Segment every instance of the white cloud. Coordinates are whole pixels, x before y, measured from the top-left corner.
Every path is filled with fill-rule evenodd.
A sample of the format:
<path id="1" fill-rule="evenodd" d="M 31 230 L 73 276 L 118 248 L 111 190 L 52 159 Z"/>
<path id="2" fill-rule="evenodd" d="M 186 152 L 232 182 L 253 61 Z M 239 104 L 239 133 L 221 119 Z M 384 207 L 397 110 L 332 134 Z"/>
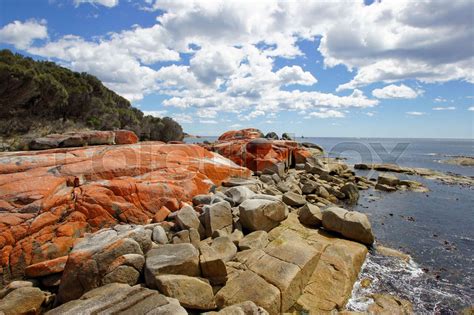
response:
<path id="1" fill-rule="evenodd" d="M 406 112 L 407 115 L 414 116 L 421 116 L 426 115 L 426 113 L 417 111 L 409 111 L 411 112 Z"/>
<path id="2" fill-rule="evenodd" d="M 165 116 L 167 112 L 167 110 L 151 111 L 147 111 L 145 110 L 143 111 L 144 115 L 149 115 L 155 117 L 160 118 Z"/>
<path id="3" fill-rule="evenodd" d="M 404 99 L 412 99 L 418 97 L 423 92 L 419 90 L 416 91 L 409 87 L 403 84 L 398 85 L 400 86 L 394 85 L 388 85 L 381 89 L 376 89 L 372 91 L 372 96 L 382 99 L 391 99 L 395 98 Z"/>
<path id="4" fill-rule="evenodd" d="M 45 39 L 48 37 L 47 30 L 46 21 L 44 20 L 39 21 L 35 20 L 28 20 L 24 22 L 19 21 L 15 21 L 6 25 L 0 29 L 0 42 L 9 44 L 13 45 L 18 49 L 26 49 L 32 44 L 34 40 L 39 39 Z"/>
<path id="5" fill-rule="evenodd" d="M 89 3 L 94 5 L 97 4 L 111 8 L 116 6 L 119 4 L 119 0 L 74 0 L 74 4 L 77 6 L 78 6 L 84 3 Z"/>
<path id="6" fill-rule="evenodd" d="M 470 111 L 474 111 L 474 106 L 471 106 L 466 110 Z"/>
<path id="7" fill-rule="evenodd" d="M 453 106 L 444 107 L 440 106 L 437 107 L 433 107 L 432 110 L 437 111 L 453 110 L 454 110 L 457 108 Z"/>
<path id="8" fill-rule="evenodd" d="M 193 119 L 191 115 L 184 113 L 179 113 L 177 114 L 171 115 L 173 119 L 180 123 L 184 124 L 193 123 Z"/>
<path id="9" fill-rule="evenodd" d="M 200 123 L 205 124 L 217 124 L 218 122 L 214 120 L 199 120 Z"/>
<path id="10" fill-rule="evenodd" d="M 325 109 L 318 112 L 313 112 L 309 113 L 309 116 L 319 118 L 344 118 L 345 116 L 345 114 L 343 112 L 335 110 L 327 109 Z"/>
<path id="11" fill-rule="evenodd" d="M 367 112 L 366 115 L 370 117 L 376 116 L 375 115 L 375 113 L 373 112 Z"/>
<path id="12" fill-rule="evenodd" d="M 312 85 L 317 83 L 317 79 L 309 72 L 305 72 L 301 67 L 297 66 L 292 66 L 290 67 L 286 66 L 276 72 L 276 74 L 279 78 L 283 85 L 297 84 L 304 85 Z"/>
<path id="13" fill-rule="evenodd" d="M 438 97 L 434 99 L 434 102 L 447 102 L 448 100 L 444 98 L 440 97 Z"/>

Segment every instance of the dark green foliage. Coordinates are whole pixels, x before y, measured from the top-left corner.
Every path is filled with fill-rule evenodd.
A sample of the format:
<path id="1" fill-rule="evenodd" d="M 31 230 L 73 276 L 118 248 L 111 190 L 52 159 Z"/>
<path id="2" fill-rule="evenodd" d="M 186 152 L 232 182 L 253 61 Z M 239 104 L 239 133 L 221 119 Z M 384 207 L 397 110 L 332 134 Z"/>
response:
<path id="1" fill-rule="evenodd" d="M 33 132 L 35 127 L 56 132 L 63 132 L 57 128 L 58 122 L 68 122 L 62 125 L 84 127 L 101 130 L 127 129 L 134 131 L 143 140 L 159 140 L 163 141 L 180 140 L 184 137 L 181 126 L 170 118 L 157 118 L 150 116 L 146 116 L 139 110 L 131 106 L 130 102 L 107 88 L 95 77 L 86 73 L 78 73 L 59 66 L 52 62 L 42 61 L 37 61 L 19 54 L 14 54 L 8 50 L 0 50 L 0 136 L 8 137 Z M 51 128 L 43 128 L 47 125 Z"/>

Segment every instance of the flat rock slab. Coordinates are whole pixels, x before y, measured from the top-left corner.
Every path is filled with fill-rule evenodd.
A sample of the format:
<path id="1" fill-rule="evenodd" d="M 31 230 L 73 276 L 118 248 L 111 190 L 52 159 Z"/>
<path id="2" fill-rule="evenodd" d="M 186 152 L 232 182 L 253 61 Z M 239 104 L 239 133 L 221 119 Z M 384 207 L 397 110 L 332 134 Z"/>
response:
<path id="1" fill-rule="evenodd" d="M 88 292 L 78 299 L 64 304 L 46 313 L 49 315 L 64 315 L 121 314 L 125 315 L 130 314 L 187 314 L 186 310 L 177 302 L 173 299 L 168 298 L 156 291 L 138 286 L 131 286 L 124 284 L 113 283 L 100 287 Z"/>

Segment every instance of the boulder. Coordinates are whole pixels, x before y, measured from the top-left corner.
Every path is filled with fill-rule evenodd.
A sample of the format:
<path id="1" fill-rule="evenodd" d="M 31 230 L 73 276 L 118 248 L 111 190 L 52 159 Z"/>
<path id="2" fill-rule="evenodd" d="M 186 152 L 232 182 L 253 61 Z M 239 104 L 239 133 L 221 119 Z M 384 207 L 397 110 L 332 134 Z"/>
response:
<path id="1" fill-rule="evenodd" d="M 183 315 L 187 314 L 186 310 L 174 299 L 166 297 L 155 290 L 151 290 L 140 286 L 130 286 L 126 284 L 112 283 L 88 292 L 78 299 L 71 301 L 49 311 L 45 314 L 52 315 L 65 315 L 88 314 L 156 314 Z"/>
<path id="2" fill-rule="evenodd" d="M 375 185 L 375 189 L 378 190 L 388 192 L 393 192 L 397 190 L 397 188 L 395 187 L 383 184 L 378 183 Z"/>
<path id="3" fill-rule="evenodd" d="M 115 144 L 115 133 L 112 131 L 99 131 L 96 130 L 92 131 L 70 132 L 62 134 L 50 134 L 50 135 L 32 140 L 29 145 L 29 148 L 33 150 L 42 150 L 62 147 L 79 147 L 87 145 L 108 145 Z"/>
<path id="4" fill-rule="evenodd" d="M 216 308 L 214 297 L 213 290 L 210 284 L 198 278 L 184 275 L 160 275 L 156 277 L 156 286 L 160 292 L 169 297 L 177 299 L 181 305 L 187 308 L 202 310 L 208 310 Z"/>
<path id="5" fill-rule="evenodd" d="M 203 228 L 199 219 L 198 215 L 194 209 L 190 206 L 186 205 L 178 211 L 176 213 L 174 217 L 176 222 L 181 229 L 188 229 L 193 228 L 199 231 L 203 231 Z"/>
<path id="6" fill-rule="evenodd" d="M 344 194 L 345 195 L 344 199 L 346 199 L 348 203 L 352 205 L 357 204 L 359 197 L 359 192 L 357 187 L 358 186 L 353 183 L 349 182 L 342 187 L 341 186 L 340 192 Z"/>
<path id="7" fill-rule="evenodd" d="M 152 235 L 152 239 L 155 243 L 160 244 L 165 244 L 169 242 L 167 234 L 164 228 L 163 227 L 158 225 L 153 228 Z"/>
<path id="8" fill-rule="evenodd" d="M 32 278 L 46 276 L 53 274 L 62 272 L 64 270 L 68 256 L 63 256 L 58 258 L 42 262 L 28 266 L 25 270 L 25 275 Z"/>
<path id="9" fill-rule="evenodd" d="M 247 199 L 248 199 L 255 195 L 255 193 L 247 187 L 243 186 L 236 186 L 238 187 L 233 187 L 227 190 L 226 189 L 225 195 L 229 197 L 232 201 L 233 202 L 233 206 L 237 206 Z"/>
<path id="10" fill-rule="evenodd" d="M 265 280 L 254 272 L 248 270 L 240 273 L 231 279 L 229 279 L 224 287 L 217 292 L 215 299 L 218 307 L 221 308 L 227 307 L 247 301 L 251 301 L 264 309 L 271 314 L 279 314 L 281 302 L 279 289 Z"/>
<path id="11" fill-rule="evenodd" d="M 24 287 L 32 287 L 36 284 L 32 281 L 16 280 L 18 281 L 13 281 L 0 290 L 0 300 L 2 299 L 8 294 L 14 290 Z"/>
<path id="12" fill-rule="evenodd" d="M 304 196 L 301 195 L 291 191 L 283 194 L 283 196 L 282 201 L 289 206 L 295 207 L 299 207 L 305 205 L 307 202 Z"/>
<path id="13" fill-rule="evenodd" d="M 377 183 L 381 185 L 385 185 L 393 187 L 396 187 L 400 182 L 400 181 L 396 176 L 389 174 L 379 174 L 378 178 Z"/>
<path id="14" fill-rule="evenodd" d="M 282 202 L 263 199 L 248 199 L 242 203 L 239 207 L 240 220 L 243 227 L 253 231 L 261 230 L 268 231 L 278 225 L 280 221 L 284 220 L 288 214 L 288 207 Z"/>
<path id="15" fill-rule="evenodd" d="M 200 265 L 203 276 L 210 280 L 212 284 L 224 284 L 227 280 L 227 271 L 225 263 L 231 260 L 237 252 L 237 248 L 233 242 L 227 237 L 219 237 L 214 239 L 210 245 L 202 241 L 199 248 L 201 253 L 200 260 Z"/>
<path id="16" fill-rule="evenodd" d="M 339 233 L 349 239 L 357 241 L 370 246 L 374 241 L 374 236 L 372 232 L 371 225 L 366 215 L 355 211 L 348 211 L 344 209 L 336 207 L 328 207 L 322 210 L 322 219 L 323 227 L 328 230 Z"/>
<path id="17" fill-rule="evenodd" d="M 141 226 L 137 227 L 127 226 L 118 226 L 118 231 L 113 229 L 105 229 L 93 234 L 87 236 L 75 245 L 68 258 L 62 275 L 57 298 L 60 304 L 78 298 L 84 293 L 111 281 L 112 278 L 116 282 L 121 280 L 134 284 L 138 281 L 138 277 L 143 265 L 130 263 L 130 259 L 137 256 L 125 256 L 129 254 L 133 254 L 141 256 L 149 250 L 152 244 L 151 237 L 151 231 L 145 229 Z M 131 268 L 122 268 L 116 271 L 119 266 L 128 266 Z"/>
<path id="18" fill-rule="evenodd" d="M 21 287 L 12 291 L 0 300 L 0 313 L 5 315 L 28 314 L 41 314 L 43 305 L 47 300 L 47 294 L 42 291 L 38 288 L 32 287 Z"/>
<path id="19" fill-rule="evenodd" d="M 298 211 L 298 215 L 299 221 L 303 224 L 307 226 L 314 227 L 318 227 L 322 226 L 322 213 L 319 207 L 315 205 L 308 203 L 301 207 Z"/>
<path id="20" fill-rule="evenodd" d="M 270 132 L 266 134 L 265 137 L 267 139 L 275 140 L 279 140 L 279 139 L 278 135 L 274 132 Z"/>
<path id="21" fill-rule="evenodd" d="M 266 247 L 269 242 L 268 237 L 268 233 L 264 231 L 255 231 L 245 236 L 244 238 L 239 241 L 239 248 L 241 251 L 249 249 L 262 249 Z"/>
<path id="22" fill-rule="evenodd" d="M 145 280 L 148 287 L 152 288 L 156 288 L 156 276 L 163 274 L 179 274 L 191 276 L 200 276 L 199 259 L 199 251 L 191 244 L 186 243 L 184 244 L 169 244 L 163 245 L 149 251 L 146 256 L 145 269 Z"/>
<path id="23" fill-rule="evenodd" d="M 232 233 L 233 223 L 233 218 L 230 204 L 226 200 L 221 202 L 204 206 L 203 210 L 203 214 L 201 216 L 201 220 L 204 226 L 205 233 L 206 237 L 210 237 L 214 235 L 217 231 L 221 230 L 228 234 Z"/>
<path id="24" fill-rule="evenodd" d="M 193 196 L 206 193 L 212 188 L 233 177 L 249 178 L 251 171 L 241 167 L 221 156 L 197 145 L 185 144 L 166 145 L 160 142 L 145 142 L 130 145 L 92 146 L 81 148 L 62 148 L 39 151 L 5 152 L 0 154 L 0 255 L 0 282 L 4 284 L 24 276 L 25 267 L 68 255 L 77 239 L 101 229 L 115 226 L 119 223 L 144 225 L 165 220 L 170 213 L 178 210 L 191 201 Z"/>
<path id="25" fill-rule="evenodd" d="M 137 136 L 133 131 L 127 130 L 117 130 L 113 131 L 115 135 L 115 144 L 121 145 L 124 144 L 134 144 L 138 142 L 139 140 Z"/>

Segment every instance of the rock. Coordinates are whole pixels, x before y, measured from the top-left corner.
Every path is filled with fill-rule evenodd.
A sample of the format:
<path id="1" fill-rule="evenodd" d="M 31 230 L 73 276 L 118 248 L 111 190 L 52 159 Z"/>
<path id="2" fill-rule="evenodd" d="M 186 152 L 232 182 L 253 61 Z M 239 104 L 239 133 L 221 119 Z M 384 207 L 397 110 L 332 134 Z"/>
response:
<path id="1" fill-rule="evenodd" d="M 390 186 L 383 184 L 378 183 L 375 185 L 375 189 L 387 192 L 393 192 L 397 190 L 397 188 L 392 186 Z"/>
<path id="2" fill-rule="evenodd" d="M 240 130 L 234 131 L 236 130 L 226 132 L 219 137 L 218 140 L 220 141 L 246 139 L 250 139 L 261 138 L 263 137 L 263 133 L 259 130 L 254 128 L 248 128 L 246 129 Z"/>
<path id="3" fill-rule="evenodd" d="M 153 229 L 152 235 L 152 239 L 155 243 L 160 244 L 165 244 L 169 242 L 168 237 L 166 232 L 162 226 L 155 226 Z"/>
<path id="4" fill-rule="evenodd" d="M 368 310 L 371 314 L 389 315 L 396 314 L 405 315 L 409 315 L 414 314 L 413 311 L 412 305 L 409 301 L 401 299 L 397 297 L 389 295 L 381 294 L 372 294 L 371 296 L 374 300 L 373 304 L 369 305 Z"/>
<path id="5" fill-rule="evenodd" d="M 463 166 L 474 166 L 474 157 L 463 156 L 461 157 L 455 157 L 448 159 L 439 161 L 446 164 L 447 164 Z"/>
<path id="6" fill-rule="evenodd" d="M 359 198 L 359 194 L 357 186 L 353 183 L 349 182 L 350 183 L 346 183 L 339 191 L 345 195 L 344 199 L 346 199 L 347 200 L 349 204 L 353 205 L 357 203 Z"/>
<path id="7" fill-rule="evenodd" d="M 376 248 L 376 251 L 380 254 L 385 256 L 396 257 L 401 259 L 407 262 L 411 259 L 410 255 L 403 253 L 397 250 L 380 245 L 379 244 Z"/>
<path id="8" fill-rule="evenodd" d="M 231 279 L 229 279 L 224 287 L 216 293 L 215 299 L 218 307 L 223 308 L 247 301 L 251 301 L 263 308 L 271 314 L 276 314 L 280 313 L 280 308 L 281 302 L 279 289 L 275 286 L 269 283 L 255 273 L 247 270 L 240 273 Z"/>
<path id="9" fill-rule="evenodd" d="M 315 205 L 308 203 L 301 207 L 298 211 L 298 217 L 300 222 L 305 225 L 312 227 L 317 227 L 322 226 L 322 213 L 319 207 Z"/>
<path id="10" fill-rule="evenodd" d="M 320 146 L 316 144 L 307 142 L 302 142 L 301 145 L 306 148 L 315 149 L 321 151 L 319 152 L 324 152 L 324 149 Z"/>
<path id="11" fill-rule="evenodd" d="M 295 192 L 288 192 L 284 194 L 283 195 L 282 201 L 289 206 L 298 207 L 305 205 L 307 202 L 305 198 L 302 195 L 294 193 Z"/>
<path id="12" fill-rule="evenodd" d="M 225 195 L 229 197 L 232 201 L 233 202 L 233 206 L 237 206 L 247 199 L 248 199 L 255 195 L 255 193 L 248 188 L 244 186 L 236 186 L 238 187 L 233 187 L 229 189 L 225 192 Z"/>
<path id="13" fill-rule="evenodd" d="M 294 141 L 294 137 L 287 133 L 283 133 L 281 137 L 282 140 L 289 140 Z"/>
<path id="14" fill-rule="evenodd" d="M 268 233 L 264 231 L 255 231 L 247 235 L 241 240 L 239 242 L 239 248 L 241 251 L 249 249 L 262 249 L 266 247 L 269 242 L 268 237 Z"/>
<path id="15" fill-rule="evenodd" d="M 289 192 L 291 189 L 291 187 L 287 184 L 289 183 L 283 182 L 279 182 L 276 187 L 280 192 L 285 193 Z"/>
<path id="16" fill-rule="evenodd" d="M 265 137 L 267 139 L 275 140 L 279 140 L 279 139 L 278 135 L 274 132 L 270 132 L 266 134 Z"/>
<path id="17" fill-rule="evenodd" d="M 260 180 L 265 183 L 271 185 L 273 185 L 275 183 L 273 179 L 272 175 L 268 174 L 263 174 L 260 176 Z"/>
<path id="18" fill-rule="evenodd" d="M 0 313 L 5 315 L 16 314 L 42 314 L 42 307 L 48 296 L 38 288 L 32 287 L 21 287 L 12 291 L 0 300 Z"/>
<path id="19" fill-rule="evenodd" d="M 305 183 L 302 188 L 302 193 L 308 195 L 306 194 L 311 194 L 315 192 L 318 188 L 319 186 L 317 182 L 310 180 L 306 182 Z"/>
<path id="20" fill-rule="evenodd" d="M 206 282 L 198 278 L 184 275 L 161 275 L 156 277 L 156 284 L 159 291 L 165 295 L 177 299 L 181 305 L 187 308 L 203 310 L 208 310 L 216 308 L 212 287 Z"/>
<path id="21" fill-rule="evenodd" d="M 250 301 L 247 301 L 240 303 L 229 306 L 224 308 L 219 311 L 215 312 L 208 312 L 202 314 L 204 315 L 259 315 L 268 315 L 268 312 L 264 309 L 256 305 L 254 302 Z"/>
<path id="22" fill-rule="evenodd" d="M 364 245 L 351 241 L 334 237 L 320 229 L 307 228 L 300 223 L 295 213 L 290 213 L 287 219 L 269 233 L 270 239 L 290 238 L 297 236 L 303 239 L 311 246 L 322 254 L 302 293 L 298 298 L 292 309 L 298 312 L 303 313 L 326 314 L 330 313 L 335 309 L 342 309 L 351 295 L 353 286 L 358 277 L 359 272 L 367 253 L 367 249 Z M 295 257 L 300 257 L 293 250 L 289 254 Z"/>
<path id="23" fill-rule="evenodd" d="M 187 205 L 186 205 L 178 211 L 177 210 L 175 218 L 176 222 L 181 229 L 188 229 L 193 228 L 199 231 L 203 231 L 203 228 L 199 219 L 198 215 L 191 206 Z"/>
<path id="24" fill-rule="evenodd" d="M 115 143 L 115 136 L 114 132 L 110 131 L 83 131 L 81 132 L 72 132 L 61 134 L 50 134 L 50 135 L 32 140 L 29 145 L 29 148 L 33 150 L 41 150 L 57 148 L 70 147 L 79 147 L 87 145 L 110 145 Z"/>
<path id="25" fill-rule="evenodd" d="M 237 249 L 233 242 L 227 237 L 218 237 L 212 241 L 211 246 L 203 241 L 201 243 L 199 248 L 201 253 L 200 262 L 201 269 L 203 276 L 210 280 L 213 285 L 220 284 L 224 284 L 227 280 L 227 269 L 225 263 L 231 260 L 237 252 Z"/>
<path id="26" fill-rule="evenodd" d="M 222 186 L 226 187 L 245 186 L 253 186 L 257 184 L 257 182 L 256 181 L 252 179 L 242 178 L 230 178 L 229 180 L 225 181 L 222 182 Z"/>
<path id="27" fill-rule="evenodd" d="M 378 177 L 377 183 L 381 185 L 385 185 L 393 187 L 395 187 L 399 184 L 400 180 L 395 176 L 388 174 L 380 174 Z"/>
<path id="28" fill-rule="evenodd" d="M 138 142 L 139 140 L 137 136 L 133 131 L 125 130 L 114 130 L 113 132 L 115 135 L 115 144 L 119 145 L 126 144 L 134 144 Z"/>
<path id="29" fill-rule="evenodd" d="M 269 162 L 271 163 L 266 163 L 264 167 L 259 167 L 259 169 L 261 169 L 263 173 L 263 174 L 274 175 L 278 175 L 279 177 L 283 177 L 285 173 L 285 164 L 283 163 L 277 163 Z"/>
<path id="30" fill-rule="evenodd" d="M 42 262 L 28 266 L 25 270 L 25 275 L 32 278 L 45 276 L 53 274 L 62 272 L 64 270 L 68 256 L 63 256 L 58 258 Z"/>
<path id="31" fill-rule="evenodd" d="M 48 315 L 65 315 L 88 314 L 156 314 L 183 315 L 187 314 L 186 310 L 174 299 L 166 297 L 157 291 L 148 289 L 137 285 L 132 287 L 126 284 L 113 283 L 95 289 L 88 292 L 78 299 L 64 304 L 46 313 Z"/>
<path id="32" fill-rule="evenodd" d="M 35 283 L 31 282 L 33 281 L 28 281 L 18 280 L 17 281 L 13 281 L 8 284 L 7 286 L 0 290 L 0 300 L 4 298 L 7 294 L 19 288 L 26 287 L 33 287 Z"/>
<path id="33" fill-rule="evenodd" d="M 135 254 L 141 256 L 150 249 L 152 244 L 151 237 L 151 231 L 143 228 L 142 226 L 135 227 L 129 226 L 117 226 L 118 231 L 111 229 L 105 229 L 93 234 L 87 236 L 75 245 L 69 256 L 65 266 L 58 292 L 57 300 L 62 303 L 78 298 L 84 293 L 105 284 L 111 278 L 116 279 L 120 278 L 117 271 L 116 275 L 106 276 L 114 270 L 110 267 L 116 267 L 122 265 L 128 265 L 135 268 L 130 262 L 128 254 Z M 120 271 L 121 275 L 128 270 L 126 281 L 130 282 L 133 277 L 130 273 L 130 269 Z M 136 277 L 141 269 L 141 266 L 137 272 L 133 273 Z M 134 279 L 138 280 L 138 276 Z"/>
<path id="34" fill-rule="evenodd" d="M 24 276 L 24 269 L 30 265 L 68 255 L 77 239 L 89 233 L 122 223 L 143 225 L 164 220 L 170 213 L 178 210 L 186 203 L 190 203 L 193 196 L 210 192 L 211 188 L 233 177 L 249 178 L 251 171 L 238 166 L 220 155 L 208 151 L 196 145 L 186 144 L 167 145 L 160 142 L 144 142 L 131 145 L 93 146 L 82 148 L 62 148 L 40 151 L 4 152 L 0 156 L 0 233 L 0 282 L 4 284 Z"/>
<path id="35" fill-rule="evenodd" d="M 268 231 L 278 225 L 278 223 L 286 218 L 288 214 L 288 208 L 282 201 L 274 201 L 262 199 L 248 199 L 242 203 L 239 207 L 240 220 L 243 227 L 252 231 L 261 230 Z"/>
<path id="36" fill-rule="evenodd" d="M 102 281 L 103 284 L 116 283 L 123 283 L 133 285 L 137 283 L 140 276 L 139 271 L 131 266 L 122 265 L 117 267 L 112 271 L 105 275 Z"/>
<path id="37" fill-rule="evenodd" d="M 348 211 L 344 209 L 336 207 L 329 207 L 322 210 L 322 219 L 323 227 L 328 230 L 339 233 L 349 239 L 357 241 L 370 246 L 374 241 L 374 236 L 372 232 L 370 223 L 366 215 L 355 211 Z"/>
<path id="38" fill-rule="evenodd" d="M 203 222 L 206 237 L 210 237 L 214 235 L 218 230 L 224 231 L 228 234 L 232 233 L 233 223 L 233 218 L 230 204 L 226 201 L 222 201 L 211 205 L 206 205 L 203 209 L 203 213 L 201 216 L 202 224 Z"/>
<path id="39" fill-rule="evenodd" d="M 200 276 L 199 259 L 199 252 L 192 244 L 167 244 L 151 250 L 146 254 L 145 271 L 145 280 L 148 287 L 152 288 L 156 288 L 156 276 L 163 274 L 179 274 L 191 276 Z"/>

